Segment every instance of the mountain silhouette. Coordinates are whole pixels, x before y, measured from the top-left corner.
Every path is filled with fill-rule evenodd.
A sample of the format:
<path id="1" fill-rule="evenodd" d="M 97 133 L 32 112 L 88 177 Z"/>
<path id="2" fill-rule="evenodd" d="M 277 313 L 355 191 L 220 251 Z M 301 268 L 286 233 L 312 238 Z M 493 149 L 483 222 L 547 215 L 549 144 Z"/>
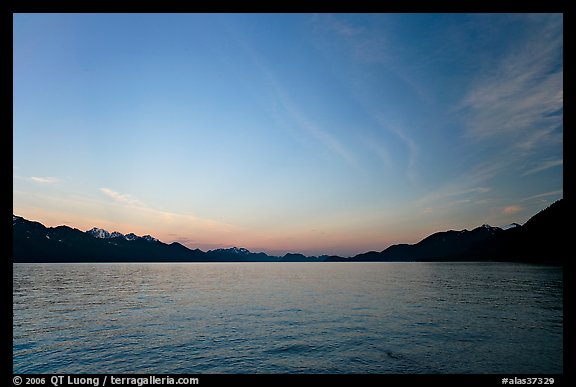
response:
<path id="1" fill-rule="evenodd" d="M 40 223 L 13 215 L 13 262 L 188 262 L 339 262 L 360 262 L 371 261 L 394 262 L 419 261 L 504 261 L 560 264 L 565 262 L 568 251 L 564 227 L 567 209 L 564 199 L 560 199 L 528 220 L 524 225 L 514 224 L 505 229 L 484 225 L 471 230 L 437 232 L 414 244 L 395 244 L 380 252 L 372 251 L 347 258 L 332 256 L 308 257 L 299 253 L 288 253 L 282 257 L 270 256 L 264 253 L 255 253 L 243 248 L 218 249 L 205 252 L 199 249 L 190 249 L 177 242 L 166 244 L 149 235 L 139 236 L 132 233 L 126 235 L 95 228 L 85 232 L 68 226 L 46 227 Z"/>
<path id="2" fill-rule="evenodd" d="M 483 258 L 474 253 L 482 244 L 486 243 L 497 235 L 504 231 L 500 228 L 484 225 L 471 231 L 466 230 L 460 231 L 456 231 L 452 230 L 433 234 L 414 245 L 405 244 L 393 245 L 381 252 L 370 252 L 357 255 L 350 260 L 356 261 L 424 261 L 447 260 L 461 260 L 476 259 Z"/>
<path id="3" fill-rule="evenodd" d="M 205 253 L 199 250 L 191 250 L 176 242 L 169 244 L 162 243 L 148 236 L 133 238 L 129 235 L 120 237 L 95 237 L 93 232 L 85 232 L 66 226 L 48 228 L 37 222 L 29 221 L 24 218 L 13 216 L 13 262 L 20 262 L 155 262 L 169 260 L 175 262 L 192 262 L 205 260 Z"/>
<path id="4" fill-rule="evenodd" d="M 562 199 L 555 202 L 547 208 L 541 211 L 532 217 L 522 226 L 509 229 L 493 240 L 484 248 L 498 260 L 508 261 L 531 262 L 564 263 L 570 250 L 568 245 L 567 226 L 568 209 L 566 202 Z"/>
<path id="5" fill-rule="evenodd" d="M 219 249 L 208 251 L 206 254 L 208 260 L 216 262 L 270 262 L 277 261 L 279 257 L 269 256 L 263 252 L 258 253 L 254 253 L 244 248 L 233 247 L 228 249 Z"/>
<path id="6" fill-rule="evenodd" d="M 287 253 L 279 260 L 282 262 L 317 262 L 319 261 L 317 257 L 314 257 L 306 256 L 300 253 Z"/>
<path id="7" fill-rule="evenodd" d="M 567 211 L 564 199 L 560 199 L 528 220 L 523 226 L 514 223 L 512 227 L 503 229 L 486 225 L 470 230 L 456 231 L 452 230 L 433 234 L 415 244 L 401 244 L 393 245 L 380 252 L 373 251 L 357 255 L 349 259 L 333 257 L 329 261 L 374 261 L 395 262 L 418 261 L 503 261 L 545 263 L 558 264 L 565 261 L 568 250 L 563 226 Z"/>

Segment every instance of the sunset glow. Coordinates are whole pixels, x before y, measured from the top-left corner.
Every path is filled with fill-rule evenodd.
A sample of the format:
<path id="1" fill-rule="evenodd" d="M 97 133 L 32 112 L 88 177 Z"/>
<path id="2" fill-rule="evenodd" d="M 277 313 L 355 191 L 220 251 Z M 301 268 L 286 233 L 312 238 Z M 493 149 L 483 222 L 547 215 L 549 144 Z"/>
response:
<path id="1" fill-rule="evenodd" d="M 150 234 L 164 242 L 177 241 L 189 247 L 205 250 L 236 246 L 276 254 L 291 252 L 348 256 L 372 250 L 380 251 L 395 243 L 413 243 L 436 231 L 520 223 L 563 196 L 563 16 L 556 14 L 110 14 L 14 14 L 13 213 L 49 226 L 66 225 L 84 230 L 94 227 L 125 233 Z"/>

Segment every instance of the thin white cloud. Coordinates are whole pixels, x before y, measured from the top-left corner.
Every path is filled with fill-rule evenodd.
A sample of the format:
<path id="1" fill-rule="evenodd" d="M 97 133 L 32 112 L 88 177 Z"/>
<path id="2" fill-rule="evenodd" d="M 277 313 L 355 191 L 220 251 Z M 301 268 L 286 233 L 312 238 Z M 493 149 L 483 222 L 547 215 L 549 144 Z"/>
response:
<path id="1" fill-rule="evenodd" d="M 555 160 L 547 160 L 542 162 L 538 165 L 526 171 L 522 174 L 524 176 L 539 172 L 555 167 L 563 165 L 563 159 L 557 159 Z"/>
<path id="2" fill-rule="evenodd" d="M 408 178 L 414 182 L 417 177 L 417 170 L 416 165 L 419 152 L 419 147 L 412 137 L 408 135 L 406 130 L 402 128 L 398 125 L 392 124 L 386 121 L 381 114 L 375 111 L 372 111 L 372 116 L 378 123 L 382 127 L 393 133 L 396 136 L 404 143 L 408 151 L 408 157 L 406 171 Z"/>
<path id="3" fill-rule="evenodd" d="M 346 161 L 350 164 L 356 164 L 356 159 L 348 149 L 334 136 L 329 132 L 323 129 L 308 119 L 298 107 L 278 88 L 277 93 L 280 97 L 284 109 L 288 112 L 298 125 L 300 129 L 304 131 L 309 136 L 313 138 L 323 146 Z"/>
<path id="4" fill-rule="evenodd" d="M 54 184 L 60 182 L 60 180 L 54 177 L 39 177 L 33 176 L 28 179 L 31 181 L 38 184 Z"/>
<path id="5" fill-rule="evenodd" d="M 332 15 L 325 15 L 320 18 L 325 29 L 332 32 L 341 39 L 344 44 L 343 48 L 357 60 L 367 63 L 389 63 L 392 55 L 392 50 L 388 49 L 393 45 L 388 40 L 388 35 L 386 32 L 385 23 L 381 23 L 377 26 L 365 27 L 367 26 L 354 25 L 350 22 L 345 20 L 341 17 Z M 387 15 L 379 15 L 380 18 L 385 18 Z"/>
<path id="6" fill-rule="evenodd" d="M 477 198 L 480 195 L 489 192 L 490 188 L 481 186 L 475 187 L 465 187 L 465 182 L 460 183 L 462 184 L 455 183 L 447 185 L 420 198 L 418 202 L 422 206 L 438 205 L 455 204 L 459 204 L 469 202 L 473 199 Z"/>
<path id="7" fill-rule="evenodd" d="M 536 199 L 539 199 L 550 196 L 558 196 L 562 197 L 563 195 L 563 190 L 555 190 L 557 191 L 544 192 L 546 193 L 539 194 L 524 198 L 520 200 L 521 202 L 528 201 Z"/>
<path id="8" fill-rule="evenodd" d="M 130 211 L 135 209 L 141 216 L 148 217 L 152 217 L 157 222 L 168 224 L 174 224 L 189 225 L 186 227 L 198 227 L 204 230 L 217 230 L 223 232 L 228 232 L 236 229 L 232 225 L 222 222 L 209 219 L 201 218 L 192 215 L 181 213 L 177 213 L 161 210 L 147 206 L 139 200 L 128 194 L 120 193 L 109 188 L 104 187 L 99 189 L 102 193 L 116 202 L 124 205 Z"/>
<path id="9" fill-rule="evenodd" d="M 339 15 L 321 15 L 315 17 L 314 21 L 316 25 L 322 26 L 322 30 L 328 32 L 329 40 L 324 42 L 328 47 L 332 47 L 333 43 L 339 41 L 338 56 L 351 57 L 355 63 L 384 66 L 383 71 L 392 71 L 408 85 L 422 98 L 427 100 L 426 94 L 419 85 L 399 67 L 395 65 L 394 45 L 389 41 L 387 23 L 379 23 L 370 27 L 363 25 L 355 25 Z M 400 141 L 406 148 L 407 161 L 406 166 L 406 177 L 414 183 L 418 178 L 417 164 L 420 148 L 404 124 L 390 118 L 382 109 L 382 103 L 373 101 L 371 93 L 366 93 L 366 87 L 372 87 L 373 80 L 368 74 L 372 72 L 367 70 L 360 78 L 347 76 L 342 79 L 350 88 L 355 99 L 371 118 L 378 124 L 381 129 L 390 133 Z M 366 147 L 389 165 L 391 160 L 388 156 L 388 145 L 381 141 L 375 146 Z M 387 15 L 379 15 L 380 22 L 385 19 Z"/>
<path id="10" fill-rule="evenodd" d="M 512 142 L 513 147 L 525 151 L 531 151 L 534 147 L 561 141 L 556 129 L 562 125 L 563 93 L 563 77 L 562 52 L 563 44 L 561 15 L 543 26 L 538 24 L 530 25 L 536 32 L 518 44 L 492 68 L 485 68 L 465 97 L 462 107 L 469 113 L 467 117 L 467 135 L 477 140 L 505 139 Z"/>
<path id="11" fill-rule="evenodd" d="M 131 205 L 136 205 L 140 206 L 144 205 L 141 202 L 130 195 L 126 194 L 122 194 L 111 189 L 107 188 L 100 188 L 100 191 L 115 201 L 119 203 Z"/>
<path id="12" fill-rule="evenodd" d="M 387 23 L 380 23 L 378 27 L 356 26 L 340 17 L 332 15 L 327 15 L 322 19 L 325 30 L 331 32 L 330 36 L 341 42 L 341 49 L 337 51 L 353 59 L 354 63 L 383 66 L 383 71 L 392 72 L 409 86 L 420 96 L 426 95 L 420 86 L 402 69 L 395 65 L 395 58 L 385 25 Z M 404 124 L 397 119 L 391 119 L 389 112 L 383 111 L 381 101 L 376 102 L 371 94 L 365 91 L 373 86 L 373 79 L 369 76 L 370 70 L 359 77 L 344 77 L 343 81 L 349 86 L 355 100 L 378 125 L 381 129 L 388 132 L 398 139 L 406 149 L 407 162 L 405 168 L 406 176 L 410 181 L 415 182 L 418 176 L 417 169 L 417 162 L 420 148 Z M 382 141 L 376 147 L 372 146 L 367 148 L 381 157 L 383 149 L 387 155 L 389 145 Z M 388 163 L 392 160 L 388 158 L 384 159 Z"/>
<path id="13" fill-rule="evenodd" d="M 356 159 L 346 146 L 334 135 L 330 131 L 326 130 L 310 120 L 301 107 L 292 99 L 276 76 L 269 67 L 265 65 L 259 54 L 252 49 L 248 44 L 243 42 L 241 45 L 247 52 L 255 64 L 261 71 L 272 92 L 273 98 L 278 102 L 280 107 L 292 118 L 297 125 L 300 132 L 313 139 L 326 148 L 351 164 L 356 164 Z"/>

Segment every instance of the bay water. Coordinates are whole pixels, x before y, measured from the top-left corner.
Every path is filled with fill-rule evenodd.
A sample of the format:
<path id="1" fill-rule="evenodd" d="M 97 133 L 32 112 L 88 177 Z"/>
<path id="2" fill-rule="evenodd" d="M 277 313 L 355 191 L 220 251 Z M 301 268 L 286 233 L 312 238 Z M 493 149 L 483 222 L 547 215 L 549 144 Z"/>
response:
<path id="1" fill-rule="evenodd" d="M 563 373 L 563 271 L 562 267 L 509 263 L 336 263 L 49 264 L 13 264 L 13 368 L 15 373 L 371 373 L 393 374 Z"/>

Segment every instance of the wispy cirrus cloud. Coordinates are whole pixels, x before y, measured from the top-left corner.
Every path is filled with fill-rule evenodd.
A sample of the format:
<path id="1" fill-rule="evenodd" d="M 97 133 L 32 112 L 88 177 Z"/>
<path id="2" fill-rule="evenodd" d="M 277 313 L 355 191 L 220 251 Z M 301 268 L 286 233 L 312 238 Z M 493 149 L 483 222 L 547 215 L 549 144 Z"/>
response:
<path id="1" fill-rule="evenodd" d="M 492 44 L 508 27 L 507 22 L 514 23 L 519 32 L 510 45 L 485 57 L 469 56 L 478 60 L 471 68 L 477 73 L 466 86 L 463 98 L 459 105 L 463 126 L 463 138 L 465 146 L 471 146 L 470 163 L 461 174 L 454 176 L 448 184 L 429 196 L 444 200 L 443 194 L 480 186 L 491 186 L 497 193 L 500 179 L 506 174 L 508 182 L 512 173 L 520 178 L 563 165 L 562 155 L 563 109 L 563 24 L 562 15 L 504 15 L 500 18 L 473 18 L 478 24 L 474 28 L 482 32 L 487 44 Z M 498 203 L 494 196 L 487 201 L 494 205 L 494 214 L 512 215 L 524 210 L 523 206 Z"/>
<path id="2" fill-rule="evenodd" d="M 467 187 L 465 182 L 460 183 L 456 182 L 456 183 L 453 182 L 442 187 L 420 198 L 417 202 L 419 205 L 427 208 L 434 207 L 450 206 L 450 205 L 467 203 L 477 199 L 487 192 L 491 191 L 490 187 L 479 186 L 469 186 Z"/>
<path id="3" fill-rule="evenodd" d="M 48 184 L 52 184 L 59 183 L 60 181 L 60 179 L 53 177 L 43 177 L 31 176 L 33 177 L 29 177 L 29 180 L 35 183 L 39 184 L 43 184 L 47 185 Z"/>
<path id="4" fill-rule="evenodd" d="M 270 91 L 271 96 L 278 108 L 286 113 L 296 125 L 294 132 L 312 139 L 323 147 L 352 165 L 357 163 L 356 159 L 353 154 L 345 144 L 338 137 L 333 131 L 313 121 L 302 106 L 291 95 L 288 90 L 270 66 L 266 62 L 265 57 L 259 53 L 250 42 L 235 31 L 231 31 L 230 34 L 236 42 L 244 51 L 256 68 L 258 68 L 261 74 Z"/>
<path id="5" fill-rule="evenodd" d="M 382 114 L 370 108 L 373 119 L 378 123 L 380 127 L 385 129 L 392 133 L 403 143 L 407 150 L 407 157 L 406 174 L 409 179 L 414 182 L 417 177 L 417 162 L 420 148 L 416 142 L 408 133 L 408 131 L 399 125 L 388 122 Z"/>
<path id="6" fill-rule="evenodd" d="M 146 205 L 143 202 L 131 195 L 115 191 L 109 188 L 104 187 L 99 189 L 104 195 L 110 198 L 115 202 L 120 204 L 124 204 L 125 210 L 131 212 L 135 209 L 141 215 L 147 217 L 153 217 L 157 223 L 174 224 L 174 223 L 187 224 L 191 226 L 197 226 L 206 229 L 210 229 L 224 231 L 233 229 L 233 226 L 223 222 L 199 217 L 188 214 L 171 212 L 159 209 L 152 206 Z"/>
<path id="7" fill-rule="evenodd" d="M 563 93 L 563 67 L 562 56 L 563 40 L 562 29 L 563 21 L 561 15 L 550 15 L 543 23 L 527 21 L 528 28 L 538 30 L 538 34 L 531 34 L 500 59 L 493 68 L 486 68 L 481 71 L 463 101 L 462 108 L 467 110 L 467 136 L 477 140 L 492 140 L 497 137 L 512 142 L 512 147 L 524 151 L 530 151 L 537 146 L 563 140 L 556 130 L 562 125 Z"/>
<path id="8" fill-rule="evenodd" d="M 387 92 L 377 93 L 379 97 L 374 99 L 374 85 L 379 83 L 379 76 L 374 76 L 374 65 L 379 69 L 378 74 L 387 74 L 393 78 L 397 78 L 414 93 L 426 101 L 426 94 L 419 85 L 398 61 L 397 45 L 389 33 L 387 23 L 365 24 L 354 22 L 341 15 L 315 15 L 314 22 L 324 33 L 319 36 L 330 59 L 333 55 L 348 58 L 351 70 L 347 70 L 341 78 L 350 90 L 354 99 L 358 104 L 377 125 L 381 132 L 390 134 L 406 150 L 405 171 L 407 177 L 411 182 L 416 182 L 418 176 L 417 163 L 420 152 L 420 147 L 410 130 L 411 126 L 406 123 L 406 119 L 399 118 L 396 112 L 384 109 Z M 387 165 L 391 165 L 390 150 L 393 146 L 387 141 L 365 132 L 366 137 L 370 139 L 366 149 L 374 153 Z M 378 15 L 379 21 L 386 20 L 389 16 L 383 15 Z M 338 44 L 335 52 L 333 44 Z"/>
<path id="9" fill-rule="evenodd" d="M 556 159 L 554 160 L 546 160 L 539 163 L 539 164 L 523 173 L 522 176 L 530 175 L 539 172 L 555 167 L 563 165 L 563 159 Z"/>
<path id="10" fill-rule="evenodd" d="M 563 195 L 563 190 L 555 190 L 557 191 L 552 191 L 539 194 L 524 198 L 520 200 L 521 202 L 530 201 L 536 199 L 540 199 L 545 198 L 551 196 L 558 196 L 560 199 Z"/>
<path id="11" fill-rule="evenodd" d="M 344 47 L 348 54 L 357 61 L 368 63 L 389 63 L 393 55 L 393 43 L 388 40 L 386 28 L 386 24 L 382 23 L 368 27 L 366 25 L 354 24 L 347 20 L 341 15 L 317 15 L 314 19 L 315 23 L 322 25 L 325 30 L 331 32 L 335 35 L 344 43 Z M 379 15 L 379 19 L 387 16 Z"/>
<path id="12" fill-rule="evenodd" d="M 280 100 L 283 107 L 297 123 L 299 128 L 308 136 L 312 138 L 326 148 L 349 163 L 353 165 L 357 163 L 353 154 L 334 134 L 311 121 L 295 103 L 285 94 L 281 88 L 276 88 L 276 93 Z"/>
<path id="13" fill-rule="evenodd" d="M 108 188 L 100 188 L 100 191 L 108 197 L 119 203 L 123 204 L 132 205 L 143 206 L 142 202 L 128 194 L 123 194 Z"/>

